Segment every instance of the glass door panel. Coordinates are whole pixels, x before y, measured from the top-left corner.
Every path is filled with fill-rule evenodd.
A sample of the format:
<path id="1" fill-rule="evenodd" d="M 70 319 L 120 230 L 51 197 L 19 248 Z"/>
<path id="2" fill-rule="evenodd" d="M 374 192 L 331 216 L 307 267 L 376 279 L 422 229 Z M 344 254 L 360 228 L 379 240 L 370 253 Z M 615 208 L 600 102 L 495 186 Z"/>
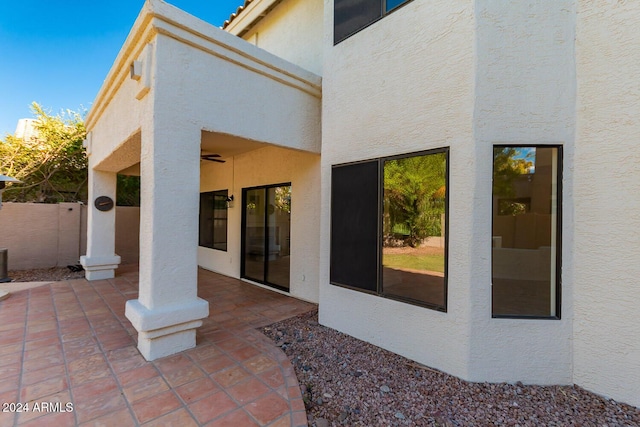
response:
<path id="1" fill-rule="evenodd" d="M 266 283 L 275 285 L 280 288 L 289 289 L 290 274 L 290 228 L 291 206 L 291 187 L 289 186 L 267 188 L 268 209 L 267 216 L 267 250 Z"/>
<path id="2" fill-rule="evenodd" d="M 244 261 L 243 276 L 260 282 L 264 281 L 265 272 L 264 251 L 265 231 L 265 193 L 264 189 L 253 189 L 251 190 L 245 190 L 245 194 L 243 198 L 244 202 L 245 226 L 243 231 L 244 239 Z"/>
<path id="3" fill-rule="evenodd" d="M 290 230 L 291 208 L 291 185 L 276 185 L 243 190 L 243 254 L 242 277 L 283 290 L 288 291 L 290 279 Z"/>

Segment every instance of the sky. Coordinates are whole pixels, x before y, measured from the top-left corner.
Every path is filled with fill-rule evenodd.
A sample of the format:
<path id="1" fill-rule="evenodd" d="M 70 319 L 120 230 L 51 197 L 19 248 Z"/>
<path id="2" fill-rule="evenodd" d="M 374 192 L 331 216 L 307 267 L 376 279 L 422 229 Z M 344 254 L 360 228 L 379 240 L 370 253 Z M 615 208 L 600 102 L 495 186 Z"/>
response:
<path id="1" fill-rule="evenodd" d="M 145 0 L 0 0 L 0 139 L 15 132 L 19 118 L 33 118 L 30 106 L 34 100 L 53 115 L 69 110 L 86 114 L 99 90 L 143 5 Z M 215 26 L 219 26 L 245 1 L 241 0 L 167 0 L 173 5 Z"/>

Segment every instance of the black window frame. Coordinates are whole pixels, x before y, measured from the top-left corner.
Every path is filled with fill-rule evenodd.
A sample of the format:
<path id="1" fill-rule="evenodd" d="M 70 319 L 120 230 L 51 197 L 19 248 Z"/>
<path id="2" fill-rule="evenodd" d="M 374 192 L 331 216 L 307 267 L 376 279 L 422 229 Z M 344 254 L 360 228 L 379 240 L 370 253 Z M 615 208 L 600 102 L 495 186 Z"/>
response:
<path id="1" fill-rule="evenodd" d="M 364 23 L 355 27 L 339 37 L 336 36 L 336 21 L 338 20 L 336 14 L 336 5 L 342 2 L 346 2 L 350 0 L 334 0 L 333 32 L 334 36 L 334 46 L 354 35 L 375 23 L 414 0 L 404 0 L 399 4 L 391 8 L 387 8 L 387 0 L 361 0 L 373 4 L 380 3 L 380 8 L 379 13 L 369 19 Z"/>
<path id="2" fill-rule="evenodd" d="M 228 195 L 229 193 L 227 189 L 200 193 L 200 207 L 199 230 L 199 240 L 198 245 L 207 248 L 227 252 L 228 248 Z M 203 218 L 203 200 L 210 197 L 212 198 L 212 203 L 208 212 L 212 221 L 211 226 L 211 244 L 203 242 L 203 232 L 202 228 Z M 224 241 L 216 242 L 216 231 L 215 222 L 218 221 L 224 221 L 225 223 Z M 216 217 L 217 213 L 223 209 L 216 207 L 216 203 L 224 204 L 225 217 Z M 222 243 L 225 247 L 221 247 Z"/>
<path id="3" fill-rule="evenodd" d="M 525 315 L 493 314 L 493 284 L 491 288 L 491 317 L 494 319 L 514 319 L 547 320 L 561 320 L 562 294 L 562 245 L 563 191 L 563 178 L 564 160 L 563 145 L 543 144 L 495 144 L 491 146 L 492 153 L 495 148 L 506 148 L 510 147 L 517 148 L 553 148 L 557 149 L 557 182 L 556 221 L 556 232 L 555 283 L 555 315 L 546 316 L 538 315 Z M 492 201 L 491 216 L 491 236 L 494 236 L 494 205 Z M 494 195 L 493 190 L 494 166 L 493 154 L 492 157 L 491 173 L 492 184 L 491 197 L 493 200 Z M 494 267 L 493 258 L 493 242 L 490 246 L 492 252 L 491 257 L 491 281 L 493 282 Z"/>
<path id="4" fill-rule="evenodd" d="M 434 310 L 446 313 L 448 308 L 448 293 L 449 239 L 449 209 L 450 159 L 450 147 L 445 147 L 439 148 L 354 162 L 332 165 L 331 211 L 330 238 L 330 284 L 348 289 Z M 445 201 L 445 232 L 444 255 L 444 304 L 441 305 L 392 294 L 385 293 L 383 279 L 383 239 L 384 166 L 386 161 L 434 154 L 445 153 L 446 159 L 445 184 L 446 188 Z M 334 263 L 335 259 L 334 236 L 334 207 L 336 203 L 334 196 L 334 171 L 338 168 L 373 163 L 377 163 L 377 202 L 375 215 L 377 224 L 376 241 L 376 262 L 375 271 L 376 281 L 375 286 L 360 287 L 334 280 Z"/>

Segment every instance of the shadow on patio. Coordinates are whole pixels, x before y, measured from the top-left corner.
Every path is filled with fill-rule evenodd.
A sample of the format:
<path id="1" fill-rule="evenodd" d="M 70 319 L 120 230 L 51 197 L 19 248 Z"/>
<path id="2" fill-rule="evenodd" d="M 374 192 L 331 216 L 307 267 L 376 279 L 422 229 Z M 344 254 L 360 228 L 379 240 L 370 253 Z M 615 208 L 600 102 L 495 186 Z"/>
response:
<path id="1" fill-rule="evenodd" d="M 199 296 L 209 301 L 211 314 L 198 331 L 196 348 L 148 363 L 136 350 L 136 332 L 124 315 L 125 300 L 137 298 L 137 266 L 121 266 L 115 279 L 90 282 L 83 279 L 55 283 L 14 293 L 0 305 L 0 402 L 29 404 L 27 413 L 0 412 L 0 426 L 62 425 L 227 426 L 307 426 L 304 406 L 293 368 L 282 351 L 255 329 L 313 309 L 314 305 L 204 270 L 199 270 Z"/>

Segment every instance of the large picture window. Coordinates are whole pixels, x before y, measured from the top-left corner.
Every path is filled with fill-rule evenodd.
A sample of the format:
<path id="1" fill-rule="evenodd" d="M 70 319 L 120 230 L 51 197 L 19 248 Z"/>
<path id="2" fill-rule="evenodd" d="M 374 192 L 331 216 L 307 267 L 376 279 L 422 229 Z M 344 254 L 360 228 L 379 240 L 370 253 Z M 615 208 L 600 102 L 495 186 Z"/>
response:
<path id="1" fill-rule="evenodd" d="M 331 262 L 330 275 L 331 283 L 444 311 L 446 310 L 447 226 L 447 206 L 448 150 L 443 149 L 332 167 L 331 247 Z"/>
<path id="2" fill-rule="evenodd" d="M 218 191 L 200 193 L 199 237 L 199 246 L 225 251 L 227 250 L 227 206 L 228 190 L 222 190 Z"/>
<path id="3" fill-rule="evenodd" d="M 338 43 L 380 19 L 384 16 L 410 0 L 334 0 L 334 44 Z"/>
<path id="4" fill-rule="evenodd" d="M 383 164 L 384 171 L 383 188 L 383 220 L 382 263 L 383 267 L 382 290 L 384 295 L 423 303 L 443 309 L 446 307 L 445 268 L 447 184 L 447 152 L 437 152 L 428 154 L 385 160 Z"/>
<path id="5" fill-rule="evenodd" d="M 494 317 L 560 318 L 560 312 L 561 196 L 562 147 L 550 146 L 495 146 L 493 153 L 493 204 L 492 227 L 492 313 Z"/>

